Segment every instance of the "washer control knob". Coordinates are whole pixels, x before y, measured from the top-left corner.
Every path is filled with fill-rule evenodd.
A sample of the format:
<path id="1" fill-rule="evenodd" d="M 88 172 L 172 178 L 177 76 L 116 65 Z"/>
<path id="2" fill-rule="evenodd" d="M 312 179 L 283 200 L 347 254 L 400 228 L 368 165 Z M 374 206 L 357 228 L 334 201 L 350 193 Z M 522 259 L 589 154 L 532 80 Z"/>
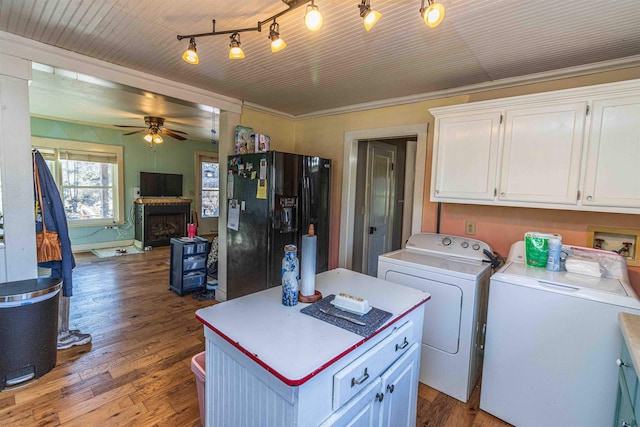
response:
<path id="1" fill-rule="evenodd" d="M 469 243 L 465 241 L 464 240 L 461 244 L 462 248 L 467 248 L 469 247 Z"/>
<path id="2" fill-rule="evenodd" d="M 478 250 L 480 249 L 480 245 L 477 243 L 476 243 L 472 245 L 472 249 L 474 250 Z"/>
<path id="3" fill-rule="evenodd" d="M 449 246 L 452 242 L 452 240 L 448 237 L 444 237 L 442 240 L 442 244 L 445 246 Z"/>

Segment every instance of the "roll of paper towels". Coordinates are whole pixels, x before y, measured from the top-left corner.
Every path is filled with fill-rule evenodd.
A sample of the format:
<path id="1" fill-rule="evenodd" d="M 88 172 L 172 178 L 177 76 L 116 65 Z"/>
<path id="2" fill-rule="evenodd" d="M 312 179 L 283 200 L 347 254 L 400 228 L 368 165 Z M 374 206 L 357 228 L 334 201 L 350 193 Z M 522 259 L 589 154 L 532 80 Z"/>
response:
<path id="1" fill-rule="evenodd" d="M 301 264 L 301 282 L 300 293 L 304 296 L 313 296 L 315 293 L 316 259 L 317 241 L 317 236 L 313 235 L 302 235 Z"/>

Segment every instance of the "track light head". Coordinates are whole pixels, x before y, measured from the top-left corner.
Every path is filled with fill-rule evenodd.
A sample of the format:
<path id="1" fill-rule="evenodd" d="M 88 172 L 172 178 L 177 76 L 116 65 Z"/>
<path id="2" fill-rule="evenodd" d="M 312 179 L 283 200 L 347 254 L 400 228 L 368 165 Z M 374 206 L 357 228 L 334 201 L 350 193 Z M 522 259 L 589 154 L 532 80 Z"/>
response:
<path id="1" fill-rule="evenodd" d="M 279 31 L 279 27 L 274 18 L 274 22 L 270 26 L 269 33 L 269 37 L 271 41 L 271 51 L 274 53 L 284 49 L 287 46 L 283 39 L 280 38 Z"/>
<path id="2" fill-rule="evenodd" d="M 185 51 L 182 56 L 183 60 L 188 63 L 190 64 L 194 64 L 195 65 L 199 63 L 199 58 L 197 53 L 196 44 L 195 38 L 191 37 L 189 42 L 189 46 Z"/>
<path id="3" fill-rule="evenodd" d="M 434 3 L 434 0 L 428 0 L 429 7 L 424 7 L 424 0 L 423 0 L 422 5 L 420 12 L 425 24 L 431 28 L 435 28 L 443 21 L 445 13 L 445 7 L 440 3 Z"/>
<path id="4" fill-rule="evenodd" d="M 240 35 L 238 32 L 234 32 L 230 37 L 230 44 L 229 59 L 242 59 L 246 56 L 241 48 Z"/>
<path id="5" fill-rule="evenodd" d="M 378 21 L 382 15 L 378 12 L 371 9 L 370 4 L 370 0 L 362 0 L 361 4 L 358 6 L 360 11 L 360 15 L 363 19 L 363 23 L 365 27 L 366 31 L 369 31 Z"/>
<path id="6" fill-rule="evenodd" d="M 311 0 L 311 4 L 307 6 L 305 17 L 305 24 L 307 28 L 311 31 L 317 31 L 322 28 L 323 23 L 323 19 L 322 15 L 319 11 L 318 7 L 314 5 L 314 0 Z"/>

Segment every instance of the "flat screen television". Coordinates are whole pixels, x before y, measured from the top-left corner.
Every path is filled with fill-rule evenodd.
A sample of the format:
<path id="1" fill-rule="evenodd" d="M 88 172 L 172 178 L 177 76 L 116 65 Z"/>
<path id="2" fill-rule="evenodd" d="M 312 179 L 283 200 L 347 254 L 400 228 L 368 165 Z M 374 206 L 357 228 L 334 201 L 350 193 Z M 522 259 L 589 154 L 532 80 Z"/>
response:
<path id="1" fill-rule="evenodd" d="M 182 197 L 182 189 L 183 175 L 181 174 L 158 173 L 152 172 L 140 172 L 140 197 Z"/>

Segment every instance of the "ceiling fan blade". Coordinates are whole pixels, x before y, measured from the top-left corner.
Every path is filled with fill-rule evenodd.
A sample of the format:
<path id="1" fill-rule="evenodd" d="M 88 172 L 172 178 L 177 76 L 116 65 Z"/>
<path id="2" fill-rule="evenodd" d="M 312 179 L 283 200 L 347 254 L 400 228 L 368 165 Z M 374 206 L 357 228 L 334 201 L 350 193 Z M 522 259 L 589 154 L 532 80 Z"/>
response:
<path id="1" fill-rule="evenodd" d="M 139 128 L 142 126 L 138 126 L 122 125 L 114 125 L 112 126 L 123 128 Z"/>
<path id="2" fill-rule="evenodd" d="M 164 129 L 160 129 L 160 132 L 165 135 L 169 136 L 181 141 L 185 140 L 187 139 L 173 132 L 163 128 Z"/>
<path id="3" fill-rule="evenodd" d="M 139 130 L 123 134 L 124 136 L 131 135 L 139 133 L 148 131 L 148 129 L 141 129 Z"/>
<path id="4" fill-rule="evenodd" d="M 188 133 L 183 131 L 173 129 L 169 129 L 163 128 L 164 129 L 171 131 L 175 133 L 179 133 L 181 134 L 188 135 Z"/>

